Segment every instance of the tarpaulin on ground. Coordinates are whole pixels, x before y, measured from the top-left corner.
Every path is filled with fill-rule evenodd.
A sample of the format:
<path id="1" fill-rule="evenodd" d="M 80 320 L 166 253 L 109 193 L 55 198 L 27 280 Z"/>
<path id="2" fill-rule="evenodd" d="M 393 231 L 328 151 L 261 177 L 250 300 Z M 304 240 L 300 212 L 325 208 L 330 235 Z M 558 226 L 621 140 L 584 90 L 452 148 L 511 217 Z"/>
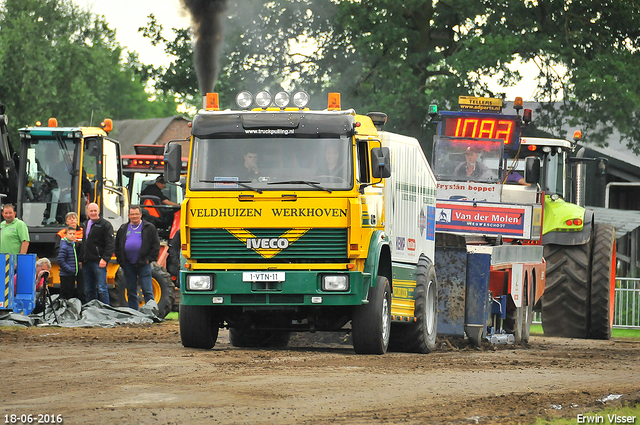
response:
<path id="1" fill-rule="evenodd" d="M 0 312 L 0 326 L 37 326 L 47 325 L 65 327 L 103 327 L 103 328 L 134 324 L 147 324 L 164 321 L 157 316 L 158 311 L 157 303 L 153 300 L 141 307 L 139 312 L 128 307 L 112 307 L 97 300 L 93 300 L 83 305 L 79 299 L 64 300 L 58 298 L 57 294 L 51 296 L 53 307 L 48 302 L 44 313 L 25 315 L 9 312 Z"/>

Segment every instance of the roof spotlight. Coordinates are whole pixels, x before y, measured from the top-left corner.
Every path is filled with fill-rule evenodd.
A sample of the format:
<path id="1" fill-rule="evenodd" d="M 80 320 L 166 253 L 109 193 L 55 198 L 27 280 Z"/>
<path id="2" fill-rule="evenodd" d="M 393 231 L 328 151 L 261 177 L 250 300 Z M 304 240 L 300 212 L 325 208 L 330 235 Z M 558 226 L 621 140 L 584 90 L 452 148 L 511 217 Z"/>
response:
<path id="1" fill-rule="evenodd" d="M 267 108 L 271 103 L 272 98 L 270 93 L 267 91 L 263 90 L 263 91 L 258 92 L 255 97 L 255 102 L 259 107 L 263 108 Z"/>
<path id="2" fill-rule="evenodd" d="M 303 108 L 307 106 L 310 100 L 309 94 L 303 91 L 299 91 L 294 94 L 293 99 L 293 104 L 297 107 L 302 109 Z"/>
<path id="3" fill-rule="evenodd" d="M 290 97 L 288 93 L 283 91 L 277 92 L 274 98 L 274 102 L 277 106 L 281 108 L 285 108 L 289 103 L 290 99 Z"/>
<path id="4" fill-rule="evenodd" d="M 252 94 L 248 91 L 245 90 L 238 93 L 236 97 L 236 102 L 238 106 L 242 109 L 247 109 L 251 106 L 253 102 L 253 98 Z"/>

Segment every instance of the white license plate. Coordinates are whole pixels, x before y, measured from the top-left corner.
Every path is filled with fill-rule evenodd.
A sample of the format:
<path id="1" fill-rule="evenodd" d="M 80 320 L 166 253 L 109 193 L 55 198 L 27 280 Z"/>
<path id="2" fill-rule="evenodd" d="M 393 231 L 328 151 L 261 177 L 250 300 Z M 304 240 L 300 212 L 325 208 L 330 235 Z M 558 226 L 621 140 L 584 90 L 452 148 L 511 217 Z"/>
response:
<path id="1" fill-rule="evenodd" d="M 281 282 L 285 280 L 285 272 L 243 272 L 243 282 Z"/>

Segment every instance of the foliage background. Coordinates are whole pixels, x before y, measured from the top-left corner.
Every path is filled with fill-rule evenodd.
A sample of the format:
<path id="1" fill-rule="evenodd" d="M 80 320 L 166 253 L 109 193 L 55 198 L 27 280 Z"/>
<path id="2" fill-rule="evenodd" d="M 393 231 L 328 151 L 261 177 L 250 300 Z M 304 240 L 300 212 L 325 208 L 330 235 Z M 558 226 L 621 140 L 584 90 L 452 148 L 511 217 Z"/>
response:
<path id="1" fill-rule="evenodd" d="M 388 113 L 390 130 L 418 137 L 428 151 L 431 130 L 427 107 L 435 102 L 442 109 L 454 107 L 459 95 L 504 97 L 504 93 L 492 91 L 489 79 L 506 88 L 521 79 L 516 66 L 521 62 L 534 63 L 538 68 L 536 99 L 544 105 L 534 116 L 537 126 L 558 137 L 566 137 L 561 128 L 564 123 L 583 130 L 584 140 L 602 144 L 615 129 L 631 150 L 640 153 L 640 81 L 635 75 L 640 67 L 640 0 L 534 0 L 210 0 L 191 3 L 225 4 L 223 51 L 215 91 L 220 92 L 222 107 L 232 107 L 234 96 L 240 89 L 306 89 L 312 96 L 314 108 L 324 108 L 328 91 L 342 92 L 342 106 L 362 112 L 381 111 Z M 201 100 L 193 64 L 192 33 L 189 28 L 162 28 L 152 15 L 141 30 L 152 44 L 162 45 L 172 61 L 167 68 L 140 63 L 135 53 L 124 55 L 105 19 L 78 10 L 70 0 L 6 0 L 0 4 L 0 100 L 6 103 L 15 128 L 55 114 L 65 124 L 89 124 L 93 112 L 94 123 L 106 116 L 118 119 L 175 115 L 176 101 L 198 107 Z"/>

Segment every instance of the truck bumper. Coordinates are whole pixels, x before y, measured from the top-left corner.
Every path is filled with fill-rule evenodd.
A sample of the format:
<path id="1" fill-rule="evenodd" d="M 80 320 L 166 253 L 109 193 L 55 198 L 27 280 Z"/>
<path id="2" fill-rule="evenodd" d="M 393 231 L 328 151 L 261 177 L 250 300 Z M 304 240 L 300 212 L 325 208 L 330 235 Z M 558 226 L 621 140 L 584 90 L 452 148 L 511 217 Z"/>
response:
<path id="1" fill-rule="evenodd" d="M 284 275 L 284 280 L 276 282 L 252 282 L 243 280 L 243 271 L 186 271 L 182 270 L 180 275 L 181 283 L 181 305 L 205 305 L 247 307 L 268 307 L 275 309 L 293 306 L 353 306 L 365 303 L 371 282 L 370 275 L 361 272 L 305 271 L 277 270 Z M 340 291 L 327 291 L 322 288 L 323 276 L 333 275 L 347 276 L 349 289 Z M 204 291 L 189 290 L 187 283 L 190 276 L 201 275 L 210 276 L 213 283 L 213 289 Z"/>

